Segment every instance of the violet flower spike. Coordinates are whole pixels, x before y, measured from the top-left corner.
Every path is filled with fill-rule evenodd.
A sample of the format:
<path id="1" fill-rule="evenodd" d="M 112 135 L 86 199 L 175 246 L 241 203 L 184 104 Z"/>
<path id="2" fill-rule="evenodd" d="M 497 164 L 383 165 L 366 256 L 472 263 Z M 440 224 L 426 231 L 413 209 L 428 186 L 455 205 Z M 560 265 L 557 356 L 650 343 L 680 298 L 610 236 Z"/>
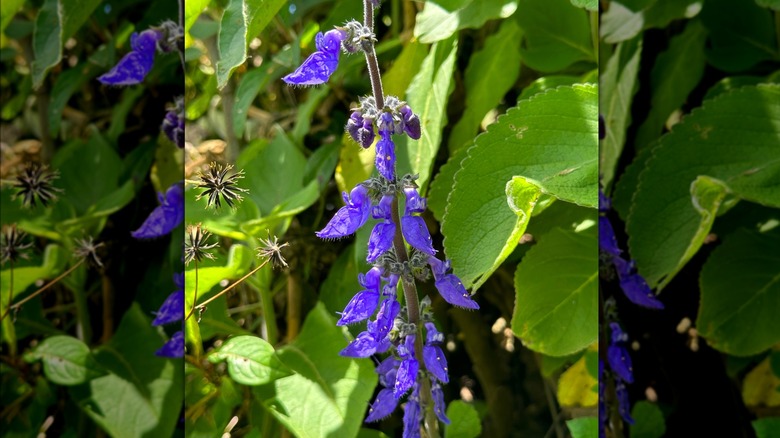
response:
<path id="1" fill-rule="evenodd" d="M 162 37 L 162 32 L 151 29 L 147 29 L 139 34 L 134 32 L 130 37 L 132 51 L 127 54 L 108 72 L 98 77 L 98 80 L 105 85 L 115 85 L 119 86 L 132 85 L 141 83 L 152 68 L 157 47 L 157 43 Z"/>
<path id="2" fill-rule="evenodd" d="M 423 349 L 423 358 L 426 369 L 437 379 L 443 383 L 448 383 L 448 368 L 446 358 L 443 352 L 439 346 L 443 341 L 444 337 L 436 328 L 432 322 L 425 322 L 426 332 L 426 340 Z"/>
<path id="3" fill-rule="evenodd" d="M 162 129 L 168 139 L 180 148 L 184 148 L 184 119 L 183 110 L 177 107 L 166 112 L 166 114 L 162 124 Z"/>
<path id="4" fill-rule="evenodd" d="M 413 332 L 412 334 L 406 336 L 404 343 L 398 347 L 398 352 L 402 359 L 402 361 L 397 371 L 394 389 L 394 395 L 396 399 L 400 399 L 404 394 L 416 384 L 419 368 L 419 364 L 414 355 L 414 344 L 416 336 Z"/>
<path id="5" fill-rule="evenodd" d="M 441 422 L 448 425 L 452 422 L 450 420 L 446 415 L 446 404 L 444 399 L 444 395 L 441 386 L 433 379 L 431 379 L 431 393 L 434 405 L 434 412 Z"/>
<path id="6" fill-rule="evenodd" d="M 345 308 L 345 309 L 336 325 L 341 326 L 356 323 L 364 320 L 370 317 L 374 312 L 379 302 L 381 281 L 381 272 L 379 268 L 373 267 L 365 275 L 359 274 L 358 281 L 365 289 L 357 293 L 350 301 Z"/>
<path id="7" fill-rule="evenodd" d="M 382 219 L 382 221 L 376 224 L 373 229 L 369 239 L 368 246 L 367 262 L 372 263 L 380 256 L 392 248 L 396 227 L 395 223 L 392 221 L 391 210 L 393 199 L 393 195 L 384 195 L 377 206 L 372 209 L 372 217 L 376 219 Z"/>
<path id="8" fill-rule="evenodd" d="M 471 297 L 471 296 L 465 288 L 459 278 L 453 274 L 448 273 L 450 266 L 449 262 L 442 262 L 434 256 L 429 256 L 428 261 L 434 276 L 435 281 L 435 285 L 444 300 L 457 307 L 472 309 L 479 309 L 479 305 Z"/>
<path id="9" fill-rule="evenodd" d="M 628 383 L 633 383 L 633 370 L 630 356 L 625 346 L 628 339 L 627 333 L 623 332 L 618 323 L 614 322 L 609 324 L 611 332 L 611 338 L 607 353 L 607 357 L 610 367 L 620 378 Z"/>
<path id="10" fill-rule="evenodd" d="M 371 210 L 371 201 L 366 188 L 362 184 L 358 184 L 351 192 L 348 198 L 346 191 L 342 195 L 346 205 L 337 211 L 333 217 L 323 229 L 315 233 L 319 237 L 324 239 L 345 237 L 354 233 L 367 221 Z"/>
<path id="11" fill-rule="evenodd" d="M 391 134 L 387 131 L 380 131 L 380 139 L 376 145 L 376 152 L 375 165 L 380 174 L 386 179 L 393 182 L 395 181 L 395 146 L 391 138 Z"/>
<path id="12" fill-rule="evenodd" d="M 612 260 L 618 275 L 620 281 L 620 285 L 626 297 L 633 303 L 643 307 L 657 309 L 663 309 L 664 305 L 656 296 L 652 291 L 642 276 L 637 273 L 633 261 L 628 262 L 620 257 L 614 256 Z"/>
<path id="13" fill-rule="evenodd" d="M 287 84 L 304 86 L 313 85 L 318 85 L 327 82 L 330 77 L 336 69 L 338 65 L 340 49 L 342 41 L 346 38 L 346 32 L 338 29 L 327 31 L 324 35 L 320 31 L 315 38 L 315 43 L 317 51 L 313 53 L 292 73 L 282 78 Z"/>
<path id="14" fill-rule="evenodd" d="M 413 392 L 406 404 L 403 420 L 403 438 L 420 438 L 420 423 L 422 420 L 421 408 L 419 400 L 419 386 L 415 385 Z"/>
<path id="15" fill-rule="evenodd" d="M 414 248 L 422 252 L 433 256 L 436 252 L 433 246 L 431 237 L 423 218 L 419 216 L 413 216 L 412 213 L 419 213 L 425 210 L 426 206 L 425 198 L 420 198 L 416 188 L 405 188 L 406 203 L 405 212 L 401 219 L 401 229 L 405 239 Z"/>
<path id="16" fill-rule="evenodd" d="M 184 221 L 184 216 L 183 183 L 179 182 L 174 184 L 166 191 L 165 195 L 158 194 L 160 205 L 151 212 L 140 228 L 130 233 L 133 237 L 139 239 L 149 239 L 163 236 L 169 233 Z"/>

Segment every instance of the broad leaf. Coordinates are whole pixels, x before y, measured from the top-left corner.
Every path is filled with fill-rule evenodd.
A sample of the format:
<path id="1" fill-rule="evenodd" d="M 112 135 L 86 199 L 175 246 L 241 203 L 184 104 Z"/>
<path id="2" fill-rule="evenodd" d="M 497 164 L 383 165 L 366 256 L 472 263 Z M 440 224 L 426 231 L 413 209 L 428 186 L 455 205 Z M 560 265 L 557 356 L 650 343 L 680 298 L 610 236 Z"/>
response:
<path id="1" fill-rule="evenodd" d="M 780 311 L 780 237 L 775 233 L 759 233 L 741 229 L 724 238 L 722 245 L 715 249 L 701 270 L 701 301 L 696 326 L 700 333 L 714 348 L 732 355 L 744 356 L 757 354 L 780 342 L 780 321 L 777 317 Z"/>
<path id="2" fill-rule="evenodd" d="M 454 400 L 448 406 L 446 412 L 447 417 L 451 420 L 451 424 L 445 426 L 444 438 L 475 438 L 480 436 L 482 432 L 482 427 L 480 418 L 474 406 L 461 400 Z"/>
<path id="3" fill-rule="evenodd" d="M 519 0 L 517 18 L 525 34 L 525 40 L 521 53 L 524 63 L 533 69 L 544 72 L 552 72 L 561 70 L 580 60 L 595 61 L 595 57 L 588 18 L 585 12 L 572 5 L 570 1 L 564 0 Z"/>
<path id="4" fill-rule="evenodd" d="M 647 401 L 643 400 L 637 402 L 631 411 L 631 417 L 635 420 L 635 424 L 631 428 L 631 437 L 636 438 L 659 438 L 665 435 L 666 425 L 664 417 L 658 405 Z"/>
<path id="5" fill-rule="evenodd" d="M 303 438 L 332 436 L 347 437 L 355 436 L 362 425 L 365 411 L 377 382 L 373 361 L 364 359 L 352 359 L 339 356 L 338 352 L 348 344 L 346 328 L 335 326 L 336 319 L 319 303 L 308 315 L 297 339 L 277 352 L 278 356 L 296 374 L 273 381 L 273 388 L 257 387 L 255 393 L 274 417 L 288 428 L 295 436 Z"/>
<path id="6" fill-rule="evenodd" d="M 571 433 L 573 438 L 597 438 L 599 433 L 599 419 L 596 417 L 579 417 L 566 421 L 567 426 Z"/>
<path id="7" fill-rule="evenodd" d="M 421 43 L 428 44 L 447 39 L 460 29 L 469 28 L 479 28 L 489 19 L 505 18 L 513 14 L 517 8 L 517 0 L 437 0 L 426 2 L 422 12 L 418 13 L 414 30 L 414 35 Z"/>
<path id="8" fill-rule="evenodd" d="M 515 188 L 508 192 L 507 184 L 516 176 L 523 176 L 515 183 L 535 185 L 540 191 L 559 199 L 594 208 L 598 201 L 597 176 L 597 87 L 593 85 L 577 85 L 554 89 L 521 102 L 502 116 L 481 135 L 469 149 L 459 171 L 455 175 L 455 181 L 442 222 L 442 233 L 445 237 L 444 246 L 455 272 L 467 287 L 479 287 L 512 250 L 527 225 L 528 213 L 520 214 L 507 205 L 507 194 L 511 194 Z"/>
<path id="9" fill-rule="evenodd" d="M 717 210 L 717 198 L 711 198 L 719 181 L 727 186 L 729 192 L 737 197 L 772 206 L 780 206 L 780 191 L 777 183 L 780 173 L 780 85 L 761 85 L 756 87 L 745 87 L 704 103 L 703 107 L 694 111 L 660 140 L 640 177 L 626 226 L 630 253 L 636 261 L 639 271 L 651 286 L 664 286 L 698 249 L 712 219 L 711 213 Z M 735 159 L 734 150 L 739 147 L 739 160 Z M 709 179 L 699 179 L 699 184 L 693 184 L 701 174 Z"/>
<path id="10" fill-rule="evenodd" d="M 642 30 L 652 28 L 663 28 L 673 20 L 683 18 L 690 18 L 696 15 L 701 8 L 700 2 L 697 5 L 697 0 L 655 0 L 642 2 L 630 1 L 614 1 L 610 3 L 609 8 L 601 17 L 600 34 L 605 42 L 612 44 L 631 39 L 639 35 Z"/>
<path id="11" fill-rule="evenodd" d="M 278 378 L 284 377 L 290 374 L 277 357 L 273 347 L 263 339 L 256 336 L 237 336 L 229 339 L 218 349 L 209 354 L 208 359 L 211 363 L 227 362 L 229 376 L 238 383 L 251 386 L 264 384 Z"/>
<path id="12" fill-rule="evenodd" d="M 41 360 L 43 364 L 44 373 L 49 381 L 61 385 L 71 386 L 83 383 L 89 379 L 100 375 L 100 367 L 96 362 L 90 351 L 88 346 L 81 341 L 71 336 L 52 336 L 44 340 L 34 349 L 24 355 L 25 361 L 30 362 Z"/>
<path id="13" fill-rule="evenodd" d="M 573 365 L 563 372 L 558 381 L 557 390 L 557 399 L 561 406 L 570 407 L 579 406 L 584 407 L 595 406 L 598 402 L 598 380 L 589 373 L 586 364 L 586 357 L 584 356 Z"/>
<path id="14" fill-rule="evenodd" d="M 516 303 L 511 325 L 514 332 L 529 349 L 553 356 L 566 356 L 581 350 L 596 341 L 598 334 L 598 256 L 595 226 L 579 233 L 557 229 L 537 238 L 538 243 L 531 248 L 518 266 L 515 277 Z"/>

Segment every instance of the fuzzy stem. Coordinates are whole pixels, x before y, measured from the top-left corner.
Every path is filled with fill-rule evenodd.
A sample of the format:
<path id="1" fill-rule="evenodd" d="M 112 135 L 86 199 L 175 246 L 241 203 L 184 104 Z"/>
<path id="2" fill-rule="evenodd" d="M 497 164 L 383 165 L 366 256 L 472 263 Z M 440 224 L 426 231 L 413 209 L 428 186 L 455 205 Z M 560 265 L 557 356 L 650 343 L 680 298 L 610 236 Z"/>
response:
<path id="1" fill-rule="evenodd" d="M 178 3 L 179 8 L 178 13 L 178 23 L 181 28 L 182 32 L 184 32 L 185 13 L 185 9 L 184 0 L 179 0 Z M 184 53 L 184 36 L 183 34 L 177 48 L 179 53 L 180 60 L 182 67 L 182 74 L 185 74 L 186 70 L 186 65 Z"/>
<path id="2" fill-rule="evenodd" d="M 371 46 L 370 53 L 366 50 L 365 55 L 373 93 L 376 103 L 377 108 L 381 110 L 384 106 L 384 97 L 382 83 L 375 50 L 373 43 Z M 364 0 L 364 25 L 373 32 L 374 27 L 373 22 L 373 6 L 370 0 Z"/>

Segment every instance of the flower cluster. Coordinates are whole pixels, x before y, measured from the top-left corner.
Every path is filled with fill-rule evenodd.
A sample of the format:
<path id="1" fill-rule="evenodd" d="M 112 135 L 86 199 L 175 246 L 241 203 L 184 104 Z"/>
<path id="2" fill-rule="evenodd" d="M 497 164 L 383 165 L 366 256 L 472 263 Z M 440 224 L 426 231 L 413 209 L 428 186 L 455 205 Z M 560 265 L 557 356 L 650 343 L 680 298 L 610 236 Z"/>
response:
<path id="1" fill-rule="evenodd" d="M 627 347 L 628 343 L 628 336 L 616 320 L 617 318 L 614 299 L 610 298 L 605 302 L 605 314 L 608 321 L 609 333 L 609 344 L 607 348 L 607 369 L 602 361 L 599 362 L 599 399 L 600 437 L 606 437 L 606 429 L 609 423 L 609 416 L 606 401 L 606 390 L 607 386 L 605 376 L 609 375 L 613 381 L 618 412 L 624 421 L 629 424 L 634 424 L 634 420 L 630 414 L 630 402 L 626 385 L 634 382 L 632 363 Z"/>
<path id="2" fill-rule="evenodd" d="M 183 323 L 184 311 L 184 273 L 174 275 L 173 280 L 177 289 L 167 297 L 156 314 L 156 316 L 152 323 L 152 326 L 158 326 L 173 323 L 179 321 Z M 184 337 L 183 330 L 178 330 L 155 354 L 158 356 L 172 358 L 180 358 L 184 356 Z"/>
<path id="3" fill-rule="evenodd" d="M 167 21 L 156 27 L 152 27 L 139 33 L 135 32 L 130 36 L 131 51 L 127 54 L 108 72 L 98 77 L 99 81 L 106 85 L 124 86 L 138 84 L 142 82 L 150 71 L 153 65 L 156 53 L 160 52 L 167 53 L 177 49 L 179 42 L 183 37 L 183 31 L 179 25 L 171 21 Z"/>
<path id="4" fill-rule="evenodd" d="M 174 106 L 168 109 L 162 123 L 162 129 L 168 139 L 180 148 L 184 148 L 184 101 L 182 96 L 180 96 L 175 99 Z"/>
<path id="5" fill-rule="evenodd" d="M 425 220 L 419 215 L 426 210 L 426 199 L 420 196 L 414 175 L 396 175 L 396 154 L 393 135 L 406 135 L 412 139 L 419 139 L 421 134 L 420 119 L 405 102 L 394 96 L 383 96 L 374 53 L 375 37 L 369 25 L 351 21 L 343 26 L 316 36 L 316 51 L 305 60 L 301 66 L 282 80 L 292 85 L 313 85 L 325 83 L 337 68 L 340 50 L 350 53 L 365 52 L 371 73 L 374 96 L 360 98 L 358 107 L 353 109 L 344 130 L 364 149 L 375 145 L 377 177 L 368 179 L 342 195 L 345 204 L 316 235 L 324 239 L 342 238 L 353 234 L 372 218 L 377 220 L 369 237 L 366 261 L 374 266 L 357 278 L 362 288 L 347 304 L 337 324 L 341 326 L 366 321 L 366 329 L 340 352 L 343 357 L 366 358 L 376 354 L 389 353 L 376 369 L 382 387 L 371 406 L 366 421 L 377 421 L 391 414 L 403 397 L 407 395 L 404 416 L 404 437 L 420 437 L 420 427 L 427 404 L 432 404 L 433 411 L 441 421 L 448 423 L 441 384 L 449 382 L 446 359 L 440 346 L 444 338 L 433 323 L 429 296 L 418 303 L 413 279 L 426 280 L 433 273 L 436 287 L 444 300 L 455 306 L 471 309 L 479 308 L 458 277 L 451 273 L 450 262 L 438 260 Z M 402 306 L 398 299 L 397 288 L 399 281 L 403 281 L 406 306 Z M 366 0 L 369 13 L 378 1 Z M 403 215 L 398 209 L 403 195 Z M 406 244 L 412 249 L 407 255 Z"/>

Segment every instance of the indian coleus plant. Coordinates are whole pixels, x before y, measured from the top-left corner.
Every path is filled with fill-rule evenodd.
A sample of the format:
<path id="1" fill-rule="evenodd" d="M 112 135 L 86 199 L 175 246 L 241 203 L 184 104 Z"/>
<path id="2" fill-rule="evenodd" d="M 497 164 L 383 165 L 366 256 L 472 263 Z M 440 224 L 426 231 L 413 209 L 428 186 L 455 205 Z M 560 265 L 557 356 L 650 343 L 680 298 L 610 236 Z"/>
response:
<path id="1" fill-rule="evenodd" d="M 418 140 L 421 133 L 420 119 L 406 103 L 394 96 L 384 96 L 374 46 L 376 40 L 373 30 L 373 8 L 380 3 L 375 0 L 364 0 L 364 22 L 351 21 L 342 26 L 315 36 L 316 50 L 292 73 L 282 79 L 290 85 L 308 86 L 325 83 L 337 68 L 341 51 L 348 53 L 364 52 L 374 95 L 359 98 L 359 107 L 353 109 L 345 129 L 362 148 L 369 148 L 375 144 L 377 176 L 364 181 L 342 196 L 345 204 L 316 236 L 326 240 L 349 236 L 365 225 L 370 217 L 378 220 L 370 235 L 366 261 L 374 266 L 357 278 L 364 289 L 356 294 L 346 306 L 337 324 L 341 326 L 366 321 L 366 329 L 340 352 L 343 357 L 365 358 L 388 353 L 376 368 L 382 388 L 371 405 L 366 422 L 378 421 L 390 415 L 406 396 L 403 422 L 405 438 L 420 436 L 420 427 L 435 424 L 432 414 L 448 424 L 441 385 L 449 381 L 446 358 L 441 348 L 443 337 L 434 324 L 429 297 L 419 300 L 415 280 L 426 281 L 432 272 L 436 288 L 444 300 L 455 306 L 471 309 L 479 308 L 457 276 L 451 273 L 450 262 L 440 260 L 423 218 L 418 215 L 426 210 L 426 199 L 420 196 L 414 175 L 397 175 L 394 136 L 405 135 Z M 399 280 L 403 288 L 405 306 L 400 304 L 397 295 Z"/>

